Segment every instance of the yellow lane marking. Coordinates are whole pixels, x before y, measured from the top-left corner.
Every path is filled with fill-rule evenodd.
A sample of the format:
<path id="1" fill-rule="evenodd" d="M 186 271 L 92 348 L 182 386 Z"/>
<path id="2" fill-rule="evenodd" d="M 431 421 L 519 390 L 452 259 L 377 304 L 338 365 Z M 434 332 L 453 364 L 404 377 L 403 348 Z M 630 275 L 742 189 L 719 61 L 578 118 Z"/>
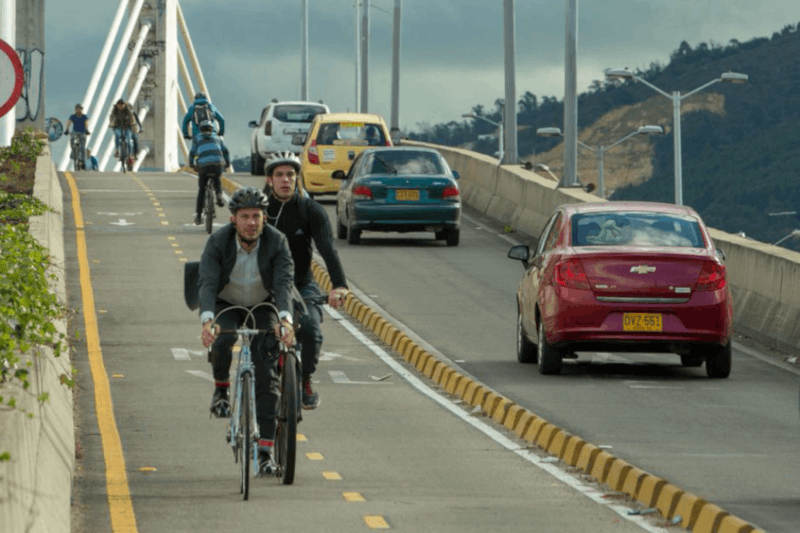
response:
<path id="1" fill-rule="evenodd" d="M 367 526 L 372 529 L 390 529 L 389 525 L 381 515 L 365 515 L 363 518 Z"/>
<path id="2" fill-rule="evenodd" d="M 155 467 L 149 466 L 139 467 L 139 471 L 144 472 L 153 472 L 157 471 L 157 468 Z"/>
<path id="3" fill-rule="evenodd" d="M 337 472 L 333 471 L 323 471 L 322 473 L 323 477 L 327 480 L 342 480 L 342 476 Z"/>
<path id="4" fill-rule="evenodd" d="M 363 502 L 367 500 L 363 497 L 360 493 L 356 492 L 343 492 L 342 494 L 346 502 Z"/>
<path id="5" fill-rule="evenodd" d="M 176 240 L 176 237 L 174 236 L 168 236 L 167 238 L 172 241 Z"/>
<path id="6" fill-rule="evenodd" d="M 320 461 L 324 459 L 321 453 L 315 452 L 308 452 L 310 453 L 306 453 L 306 456 L 309 460 Z"/>
<path id="7" fill-rule="evenodd" d="M 169 226 L 169 222 L 164 220 L 162 220 L 161 223 L 161 225 L 167 226 L 168 224 Z"/>
<path id="8" fill-rule="evenodd" d="M 304 434 L 300 433 L 297 433 L 297 441 L 302 442 L 307 442 L 308 439 L 307 438 Z"/>
<path id="9" fill-rule="evenodd" d="M 175 249 L 174 252 L 176 255 L 180 255 L 183 254 L 183 251 L 179 249 Z"/>
<path id="10" fill-rule="evenodd" d="M 188 258 L 184 257 L 180 257 L 178 258 L 180 262 L 188 262 Z"/>
<path id="11" fill-rule="evenodd" d="M 125 377 L 124 374 L 118 373 L 113 373 L 112 376 L 112 378 L 123 378 Z"/>
<path id="12" fill-rule="evenodd" d="M 119 432 L 115 421 L 110 390 L 110 386 L 101 351 L 93 291 L 91 283 L 83 216 L 81 209 L 79 192 L 71 173 L 64 172 L 71 192 L 73 213 L 76 229 L 77 254 L 79 263 L 81 291 L 87 348 L 93 382 L 97 421 L 100 432 L 106 467 L 106 486 L 112 532 L 134 533 L 138 532 L 129 489 L 123 452 Z"/>
<path id="13" fill-rule="evenodd" d="M 172 242 L 171 245 L 173 247 L 179 247 L 180 245 L 180 244 L 176 242 Z"/>
<path id="14" fill-rule="evenodd" d="M 107 313 L 107 310 L 103 309 L 98 309 L 97 312 L 101 314 L 103 314 Z"/>

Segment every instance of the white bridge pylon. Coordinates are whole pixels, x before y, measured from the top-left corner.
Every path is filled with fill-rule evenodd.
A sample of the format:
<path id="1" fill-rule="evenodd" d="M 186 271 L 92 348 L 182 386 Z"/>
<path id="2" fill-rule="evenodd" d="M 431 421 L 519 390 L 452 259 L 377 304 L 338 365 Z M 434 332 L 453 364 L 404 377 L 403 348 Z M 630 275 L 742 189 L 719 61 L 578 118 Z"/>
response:
<path id="1" fill-rule="evenodd" d="M 86 144 L 98 158 L 100 170 L 120 170 L 120 163 L 113 158 L 115 145 L 113 132 L 109 124 L 109 116 L 114 105 L 120 98 L 132 105 L 142 124 L 134 168 L 172 172 L 180 168 L 178 149 L 182 154 L 184 163 L 188 160 L 188 149 L 180 131 L 181 121 L 187 109 L 187 101 L 193 101 L 195 87 L 210 96 L 188 29 L 179 0 L 161 0 L 157 2 L 145 2 L 141 0 L 120 0 L 107 36 L 82 101 L 84 111 L 89 117 L 87 127 L 91 133 Z M 71 165 L 69 141 L 58 166 L 61 171 L 69 169 Z M 188 57 L 191 69 L 187 68 L 185 53 Z M 126 62 L 123 70 L 119 72 L 124 58 Z M 113 49 L 112 60 L 108 62 Z"/>

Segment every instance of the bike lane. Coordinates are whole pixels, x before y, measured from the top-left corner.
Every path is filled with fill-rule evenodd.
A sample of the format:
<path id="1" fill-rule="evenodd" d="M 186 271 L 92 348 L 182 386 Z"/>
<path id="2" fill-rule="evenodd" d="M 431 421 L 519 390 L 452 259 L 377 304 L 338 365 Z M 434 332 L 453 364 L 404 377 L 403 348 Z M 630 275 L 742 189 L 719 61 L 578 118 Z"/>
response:
<path id="1" fill-rule="evenodd" d="M 73 212 L 65 213 L 69 304 L 76 312 L 71 321 L 78 389 L 76 404 L 80 455 L 75 483 L 74 531 L 210 531 L 235 528 L 311 531 L 353 531 L 388 528 L 409 531 L 638 531 L 642 529 L 509 452 L 402 379 L 401 372 L 377 358 L 369 336 L 356 337 L 341 318 L 326 313 L 324 355 L 315 379 L 323 402 L 318 410 L 303 413 L 295 485 L 283 486 L 273 478 L 253 480 L 249 502 L 240 500 L 238 468 L 224 439 L 225 421 L 208 418 L 208 405 L 211 394 L 210 369 L 200 343 L 198 317 L 183 306 L 182 263 L 199 258 L 207 233 L 191 224 L 196 182 L 185 175 L 79 173 L 74 176 L 84 220 L 86 265 L 93 295 L 99 341 L 123 457 L 110 460 L 102 445 L 105 412 L 98 408 L 87 347 L 91 348 L 80 284 L 79 256 Z M 122 460 L 136 523 L 112 526 L 113 508 L 127 497 L 117 492 L 109 499 L 105 469 Z M 65 186 L 65 208 L 71 211 L 70 188 Z"/>

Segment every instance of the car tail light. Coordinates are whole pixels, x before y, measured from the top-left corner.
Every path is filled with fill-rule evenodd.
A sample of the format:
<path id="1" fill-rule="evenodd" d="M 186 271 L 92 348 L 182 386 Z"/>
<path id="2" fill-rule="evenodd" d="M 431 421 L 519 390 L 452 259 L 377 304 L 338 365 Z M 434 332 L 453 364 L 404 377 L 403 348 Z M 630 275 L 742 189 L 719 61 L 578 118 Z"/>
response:
<path id="1" fill-rule="evenodd" d="M 579 259 L 573 258 L 557 263 L 555 267 L 555 280 L 558 285 L 569 288 L 589 290 L 590 288 L 586 274 Z"/>
<path id="2" fill-rule="evenodd" d="M 266 121 L 265 124 L 264 130 L 264 134 L 268 136 L 272 135 L 272 125 L 271 121 Z"/>
<path id="3" fill-rule="evenodd" d="M 310 146 L 308 150 L 308 157 L 309 163 L 314 164 L 320 164 L 319 156 L 318 154 L 318 150 L 316 147 L 316 140 L 312 140 Z"/>
<path id="4" fill-rule="evenodd" d="M 385 146 L 392 146 L 392 142 L 391 139 L 387 139 L 385 142 Z"/>
<path id="5" fill-rule="evenodd" d="M 703 265 L 695 286 L 695 291 L 709 291 L 721 289 L 726 286 L 726 270 L 725 266 L 713 261 L 705 261 Z"/>
<path id="6" fill-rule="evenodd" d="M 367 186 L 363 185 L 359 185 L 355 187 L 354 186 L 352 194 L 354 200 L 372 200 L 372 190 Z"/>
<path id="7" fill-rule="evenodd" d="M 443 191 L 443 199 L 456 201 L 459 200 L 460 193 L 458 188 L 453 186 L 447 186 Z"/>

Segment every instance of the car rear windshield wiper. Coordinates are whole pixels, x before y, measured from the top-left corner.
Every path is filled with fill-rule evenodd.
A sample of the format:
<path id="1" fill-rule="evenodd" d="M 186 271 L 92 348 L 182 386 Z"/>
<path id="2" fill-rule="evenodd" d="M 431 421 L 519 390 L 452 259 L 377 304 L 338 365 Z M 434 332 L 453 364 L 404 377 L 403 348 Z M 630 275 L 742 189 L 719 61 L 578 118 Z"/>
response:
<path id="1" fill-rule="evenodd" d="M 385 171 L 388 173 L 395 174 L 395 176 L 398 172 L 396 168 L 391 164 L 381 157 L 377 155 L 374 155 L 374 158 L 378 161 L 382 163 L 387 170 Z"/>

